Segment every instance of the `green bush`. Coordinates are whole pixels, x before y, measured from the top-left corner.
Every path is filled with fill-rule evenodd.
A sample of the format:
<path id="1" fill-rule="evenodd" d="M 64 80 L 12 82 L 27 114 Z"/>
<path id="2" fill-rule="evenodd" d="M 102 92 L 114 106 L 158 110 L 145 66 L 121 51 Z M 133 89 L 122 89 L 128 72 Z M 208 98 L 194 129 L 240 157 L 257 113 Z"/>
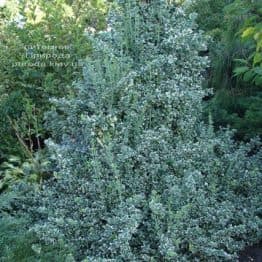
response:
<path id="1" fill-rule="evenodd" d="M 52 165 L 45 152 L 39 151 L 30 159 L 26 161 L 22 161 L 22 159 L 16 156 L 9 157 L 8 161 L 4 162 L 0 165 L 0 193 L 6 190 L 13 185 L 18 184 L 23 181 L 29 184 L 36 183 L 40 183 L 44 180 L 52 176 Z"/>
<path id="2" fill-rule="evenodd" d="M 209 127 L 201 122 L 203 108 L 202 99 L 208 91 L 202 89 L 203 74 L 208 62 L 206 57 L 199 56 L 199 52 L 207 50 L 204 38 L 196 29 L 193 15 L 187 16 L 181 8 L 162 0 L 146 1 L 118 1 L 119 5 L 109 17 L 109 29 L 93 37 L 93 52 L 84 69 L 84 79 L 75 85 L 76 98 L 54 100 L 56 108 L 50 115 L 50 125 L 56 139 L 48 142 L 50 152 L 57 161 L 56 176 L 42 185 L 40 192 L 36 194 L 28 211 L 37 220 L 30 229 L 47 244 L 63 242 L 74 247 L 75 260 L 102 261 L 234 261 L 237 257 L 237 252 L 247 245 L 261 240 L 261 154 L 259 141 L 252 141 L 247 145 L 237 145 L 231 139 L 232 131 L 213 132 L 211 117 Z"/>
<path id="3" fill-rule="evenodd" d="M 20 262 L 51 261 L 57 262 L 64 261 L 73 261 L 69 259 L 71 257 L 69 249 L 65 248 L 62 243 L 48 246 L 40 242 L 33 232 L 28 232 L 28 228 L 30 224 L 30 220 L 23 218 L 15 218 L 11 216 L 5 216 L 0 218 L 0 260 L 3 262 Z"/>
<path id="4" fill-rule="evenodd" d="M 38 188 L 35 186 L 29 186 L 28 183 L 20 183 L 13 186 L 0 195 L 0 262 L 18 262 L 53 261 L 72 261 L 72 248 L 60 241 L 59 243 L 46 245 L 45 243 L 38 238 L 34 232 L 30 232 L 29 229 L 32 224 L 36 219 L 35 215 L 28 216 L 24 211 L 28 212 L 27 208 L 33 203 L 31 197 Z M 22 202 L 22 205 L 18 204 Z"/>
<path id="5" fill-rule="evenodd" d="M 5 6 L 0 8 L 1 16 L 0 26 L 1 30 L 0 37 L 0 112 L 1 116 L 0 125 L 0 162 L 7 160 L 11 154 L 24 159 L 29 157 L 26 151 L 33 152 L 43 148 L 43 140 L 50 136 L 44 125 L 44 113 L 50 109 L 49 97 L 62 97 L 66 95 L 73 95 L 70 87 L 73 81 L 79 78 L 82 73 L 81 59 L 83 59 L 89 54 L 91 47 L 85 36 L 85 31 L 89 27 L 99 30 L 105 27 L 104 15 L 106 11 L 105 1 L 58 1 L 27 0 L 23 1 L 7 1 Z"/>
<path id="6" fill-rule="evenodd" d="M 222 89 L 218 90 L 215 96 L 209 103 L 206 111 L 211 113 L 215 120 L 216 118 L 215 124 L 216 128 L 229 125 L 237 131 L 234 136 L 235 139 L 240 140 L 247 140 L 259 134 L 262 134 L 262 112 L 261 110 L 262 96 L 261 92 L 251 94 L 247 94 L 247 92 L 237 93 L 240 91 L 232 90 Z"/>
<path id="7" fill-rule="evenodd" d="M 261 136 L 261 107 L 256 106 L 261 102 L 261 32 L 261 14 L 262 6 L 261 1 L 257 0 L 253 1 L 247 0 L 215 0 L 217 1 L 206 0 L 202 1 L 193 1 L 189 8 L 189 12 L 193 11 L 198 13 L 197 21 L 201 29 L 213 38 L 209 43 L 209 53 L 211 61 L 211 66 L 208 72 L 209 73 L 207 87 L 215 89 L 214 97 L 210 102 L 207 108 L 207 116 L 211 111 L 216 127 L 225 126 L 229 125 L 237 130 L 236 138 L 240 140 L 248 140 L 256 135 Z"/>

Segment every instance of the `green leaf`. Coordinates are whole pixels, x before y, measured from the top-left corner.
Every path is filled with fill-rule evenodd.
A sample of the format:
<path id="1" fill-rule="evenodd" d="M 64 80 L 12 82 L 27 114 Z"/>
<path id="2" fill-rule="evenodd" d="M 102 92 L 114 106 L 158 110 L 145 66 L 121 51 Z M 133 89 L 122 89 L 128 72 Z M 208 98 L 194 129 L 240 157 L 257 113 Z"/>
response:
<path id="1" fill-rule="evenodd" d="M 242 64 L 248 65 L 248 61 L 244 59 L 234 59 L 234 61 L 239 63 Z"/>
<path id="2" fill-rule="evenodd" d="M 262 85 L 262 76 L 256 76 L 254 79 L 254 81 L 255 85 L 260 86 Z"/>
<path id="3" fill-rule="evenodd" d="M 262 67 L 255 67 L 253 70 L 255 73 L 261 76 L 262 76 Z"/>
<path id="4" fill-rule="evenodd" d="M 250 69 L 248 66 L 241 66 L 243 67 L 239 67 L 235 68 L 233 72 L 234 72 L 234 76 L 238 76 L 241 75 L 246 72 Z"/>
<path id="5" fill-rule="evenodd" d="M 244 30 L 241 37 L 245 39 L 250 38 L 255 32 L 255 28 L 253 27 L 248 27 L 248 28 Z"/>
<path id="6" fill-rule="evenodd" d="M 253 71 L 251 69 L 249 72 L 248 70 L 245 74 L 244 72 L 243 80 L 247 82 L 251 81 L 252 79 L 255 75 Z"/>
<path id="7" fill-rule="evenodd" d="M 253 65 L 254 65 L 258 64 L 262 62 L 262 53 L 256 53 L 253 60 Z"/>

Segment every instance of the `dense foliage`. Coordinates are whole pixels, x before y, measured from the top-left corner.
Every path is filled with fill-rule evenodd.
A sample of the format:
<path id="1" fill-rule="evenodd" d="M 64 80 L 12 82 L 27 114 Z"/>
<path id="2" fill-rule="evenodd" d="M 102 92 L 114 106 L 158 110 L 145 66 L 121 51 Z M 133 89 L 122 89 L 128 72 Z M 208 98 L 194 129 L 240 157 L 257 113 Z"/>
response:
<path id="1" fill-rule="evenodd" d="M 213 40 L 209 44 L 209 51 L 211 62 L 207 86 L 215 90 L 214 98 L 209 101 L 207 112 L 212 112 L 214 123 L 217 128 L 228 125 L 237 130 L 235 137 L 239 140 L 247 140 L 257 135 L 261 136 L 262 132 L 262 112 L 260 104 L 262 103 L 261 96 L 262 77 L 261 42 L 261 27 L 262 5 L 261 1 L 239 0 L 203 0 L 194 2 L 189 8 L 190 12 L 194 11 L 198 13 L 198 17 L 197 21 L 199 25 L 207 34 L 211 35 Z"/>
<path id="2" fill-rule="evenodd" d="M 63 0 L 59 1 L 28 0 L 23 1 L 9 1 L 1 8 L 0 59 L 0 115 L 0 163 L 5 161 L 11 167 L 13 158 L 19 158 L 18 162 L 25 161 L 35 169 L 39 175 L 43 176 L 37 165 L 41 165 L 44 160 L 39 155 L 44 146 L 44 140 L 51 135 L 44 123 L 44 114 L 52 107 L 49 101 L 51 97 L 73 96 L 71 88 L 72 82 L 81 77 L 82 71 L 81 59 L 83 59 L 89 54 L 91 47 L 84 34 L 88 27 L 97 30 L 104 28 L 105 24 L 104 14 L 107 10 L 104 1 L 67 1 Z M 0 177 L 6 181 L 5 167 L 0 169 Z M 38 156 L 33 155 L 38 150 Z M 18 167 L 22 169 L 22 164 Z"/>
<path id="3" fill-rule="evenodd" d="M 0 113 L 0 261 L 8 262 L 49 261 L 85 262 L 98 261 L 236 261 L 240 250 L 262 240 L 262 212 L 261 141 L 251 138 L 261 134 L 261 1 L 237 0 L 174 0 L 117 0 L 113 5 L 106 25 L 104 15 L 109 7 L 104 0 L 85 1 L 57 0 L 53 1 L 35 0 L 9 0 L 0 2 Z M 46 62 L 48 66 L 29 66 L 29 63 Z M 229 124 L 238 131 L 219 128 Z M 245 142 L 235 142 L 236 138 Z"/>
<path id="4" fill-rule="evenodd" d="M 201 122 L 202 99 L 207 93 L 201 87 L 204 72 L 207 65 L 207 58 L 198 54 L 206 49 L 204 37 L 196 31 L 194 15 L 186 16 L 182 9 L 160 0 L 153 0 L 148 3 L 136 1 L 119 1 L 119 6 L 110 17 L 109 29 L 93 38 L 93 55 L 88 61 L 84 71 L 84 80 L 76 84 L 76 98 L 55 100 L 56 110 L 50 113 L 51 127 L 56 135 L 54 141 L 49 141 L 49 148 L 57 162 L 56 176 L 44 184 L 34 199 L 34 203 L 30 209 L 36 220 L 31 230 L 42 240 L 50 244 L 64 242 L 73 247 L 75 260 L 105 261 L 235 261 L 238 251 L 246 245 L 257 242 L 261 237 L 261 168 L 261 152 L 256 152 L 260 145 L 256 140 L 247 145 L 237 145 L 233 142 L 229 131 L 214 132 L 211 117 L 209 127 Z"/>
<path id="5" fill-rule="evenodd" d="M 0 90 L 1 98 L 0 103 L 1 117 L 1 138 L 0 157 L 5 158 L 10 154 L 17 154 L 17 150 L 21 149 L 21 143 L 17 137 L 19 136 L 27 146 L 29 150 L 40 149 L 42 145 L 40 140 L 46 138 L 46 131 L 43 127 L 43 114 L 50 108 L 49 98 L 54 96 L 57 97 L 63 96 L 67 93 L 70 93 L 69 85 L 81 74 L 82 67 L 77 63 L 81 58 L 85 58 L 90 49 L 90 43 L 87 42 L 84 33 L 88 25 L 101 30 L 103 26 L 103 19 L 102 12 L 106 10 L 101 10 L 94 6 L 96 1 L 92 4 L 88 2 L 75 1 L 74 4 L 69 4 L 65 1 L 45 1 L 35 0 L 33 1 L 22 1 L 19 3 L 14 2 L 12 6 L 6 5 L 1 12 L 6 15 L 2 18 L 3 23 L 1 26 L 1 50 L 0 54 L 1 64 L 0 73 L 1 81 Z M 17 9 L 16 14 L 12 16 L 8 13 L 8 10 L 14 10 Z"/>
<path id="6" fill-rule="evenodd" d="M 55 261 L 53 262 L 69 261 L 72 256 L 69 249 L 65 248 L 62 244 L 57 244 L 54 246 L 41 244 L 36 236 L 32 233 L 27 231 L 30 224 L 30 219 L 26 220 L 25 218 L 16 218 L 8 216 L 1 218 L 0 223 L 0 258 L 2 262 L 8 262 L 21 261 L 25 262 L 44 261 Z"/>

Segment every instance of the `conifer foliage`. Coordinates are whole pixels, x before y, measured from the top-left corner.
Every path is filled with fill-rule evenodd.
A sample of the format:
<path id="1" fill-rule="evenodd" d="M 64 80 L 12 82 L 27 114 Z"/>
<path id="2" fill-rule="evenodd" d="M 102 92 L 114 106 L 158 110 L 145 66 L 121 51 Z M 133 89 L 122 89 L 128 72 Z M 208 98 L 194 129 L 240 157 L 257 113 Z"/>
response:
<path id="1" fill-rule="evenodd" d="M 181 8 L 176 7 L 171 1 L 158 0 L 146 1 L 119 1 L 116 8 L 109 18 L 108 30 L 92 37 L 94 45 L 92 57 L 88 60 L 84 72 L 84 81 L 76 83 L 77 97 L 70 100 L 62 99 L 54 101 L 57 109 L 49 114 L 49 124 L 53 131 L 55 140 L 48 142 L 50 151 L 57 160 L 57 176 L 44 184 L 40 193 L 35 198 L 34 213 L 42 217 L 30 228 L 42 239 L 48 243 L 63 241 L 74 247 L 76 260 L 86 259 L 90 261 L 232 261 L 243 246 L 258 241 L 261 230 L 261 171 L 259 167 L 259 153 L 251 155 L 250 150 L 258 147 L 256 140 L 246 146 L 233 144 L 230 131 L 213 132 L 212 124 L 206 126 L 201 122 L 202 106 L 201 102 L 205 92 L 201 87 L 204 71 L 208 64 L 207 58 L 199 56 L 199 52 L 206 49 L 204 36 L 196 30 L 194 15 L 186 16 Z"/>

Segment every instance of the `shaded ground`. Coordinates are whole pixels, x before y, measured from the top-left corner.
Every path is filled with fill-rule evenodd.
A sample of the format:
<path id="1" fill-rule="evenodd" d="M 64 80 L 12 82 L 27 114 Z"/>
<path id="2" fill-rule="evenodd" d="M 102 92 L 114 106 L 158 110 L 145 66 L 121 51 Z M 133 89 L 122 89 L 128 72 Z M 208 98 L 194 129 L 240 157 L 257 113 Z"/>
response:
<path id="1" fill-rule="evenodd" d="M 262 242 L 258 243 L 260 244 L 254 246 L 248 247 L 240 253 L 239 260 L 237 261 L 242 262 L 262 262 Z"/>

